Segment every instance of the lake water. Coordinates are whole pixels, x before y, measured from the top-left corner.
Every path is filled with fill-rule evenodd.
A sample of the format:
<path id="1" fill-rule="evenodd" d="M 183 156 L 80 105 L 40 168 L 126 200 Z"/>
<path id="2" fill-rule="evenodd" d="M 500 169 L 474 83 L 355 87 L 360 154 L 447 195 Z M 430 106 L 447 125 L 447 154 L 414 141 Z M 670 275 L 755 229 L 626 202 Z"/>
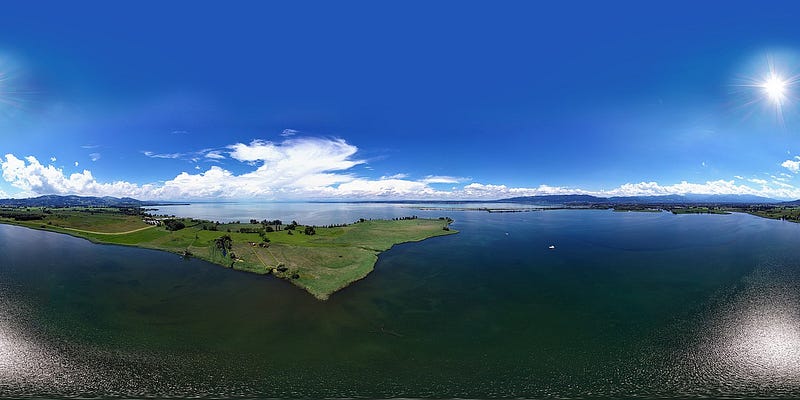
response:
<path id="1" fill-rule="evenodd" d="M 0 396 L 83 397 L 111 396 L 306 397 L 394 397 L 481 398 L 490 397 L 749 396 L 798 397 L 800 385 L 800 225 L 743 215 L 674 215 L 666 213 L 620 213 L 596 210 L 560 210 L 500 214 L 472 211 L 421 211 L 388 204 L 176 205 L 160 212 L 220 220 L 279 219 L 319 224 L 406 215 L 451 216 L 460 234 L 400 245 L 382 254 L 372 274 L 323 302 L 281 280 L 223 269 L 211 264 L 156 251 L 94 244 L 74 237 L 2 225 L 0 231 Z"/>

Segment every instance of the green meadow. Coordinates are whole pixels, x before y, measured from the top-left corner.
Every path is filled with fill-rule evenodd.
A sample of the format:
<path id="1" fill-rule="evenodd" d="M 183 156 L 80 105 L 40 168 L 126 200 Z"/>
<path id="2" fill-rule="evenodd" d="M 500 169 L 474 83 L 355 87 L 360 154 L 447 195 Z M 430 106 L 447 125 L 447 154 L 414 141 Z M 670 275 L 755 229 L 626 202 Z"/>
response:
<path id="1" fill-rule="evenodd" d="M 414 218 L 387 220 L 360 220 L 351 224 L 323 227 L 272 221 L 261 223 L 222 223 L 186 218 L 169 218 L 170 223 L 183 225 L 178 229 L 169 229 L 163 218 L 157 218 L 158 226 L 144 223 L 147 217 L 135 209 L 95 208 L 8 208 L 0 208 L 0 222 L 72 235 L 98 243 L 134 246 L 171 252 L 187 257 L 196 257 L 228 268 L 259 274 L 271 274 L 306 290 L 320 300 L 325 300 L 333 293 L 365 277 L 372 271 L 380 253 L 399 243 L 419 241 L 432 237 L 458 233 L 449 228 L 450 219 L 422 219 Z"/>

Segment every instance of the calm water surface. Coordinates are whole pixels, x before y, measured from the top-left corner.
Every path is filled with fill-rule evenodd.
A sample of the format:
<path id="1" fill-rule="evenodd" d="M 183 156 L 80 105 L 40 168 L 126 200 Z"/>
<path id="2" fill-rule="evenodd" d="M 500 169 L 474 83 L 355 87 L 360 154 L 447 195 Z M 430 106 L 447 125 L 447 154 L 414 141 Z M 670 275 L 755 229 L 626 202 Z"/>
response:
<path id="1" fill-rule="evenodd" d="M 318 224 L 414 214 L 453 217 L 460 234 L 400 245 L 381 255 L 374 274 L 322 302 L 281 280 L 226 270 L 204 262 L 155 251 L 95 244 L 67 236 L 0 224 L 0 396 L 70 397 L 74 396 L 343 397 L 420 397 L 771 396 L 798 397 L 800 386 L 800 225 L 742 215 L 683 215 L 567 210 L 501 214 L 461 211 L 416 211 L 394 205 L 348 205 L 286 204 L 254 209 L 254 205 L 224 207 L 214 216 L 207 206 L 188 206 L 168 213 L 222 220 L 277 218 Z"/>

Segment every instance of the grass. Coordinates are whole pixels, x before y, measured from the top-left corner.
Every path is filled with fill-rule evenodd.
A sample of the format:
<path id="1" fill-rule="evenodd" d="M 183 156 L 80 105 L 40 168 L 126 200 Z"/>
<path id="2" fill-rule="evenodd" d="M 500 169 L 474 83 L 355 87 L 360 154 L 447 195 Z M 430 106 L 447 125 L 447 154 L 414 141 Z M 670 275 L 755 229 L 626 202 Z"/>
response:
<path id="1" fill-rule="evenodd" d="M 694 206 L 690 206 L 688 207 L 677 207 L 668 209 L 674 214 L 730 214 L 730 212 L 724 209 L 716 207 Z"/>
<path id="2" fill-rule="evenodd" d="M 245 232 L 265 229 L 261 224 L 237 223 L 216 224 L 212 222 L 189 219 L 179 219 L 187 227 L 177 231 L 169 231 L 163 226 L 154 226 L 143 223 L 143 215 L 131 215 L 118 209 L 56 208 L 2 208 L 0 212 L 0 222 L 57 232 L 84 238 L 96 243 L 124 245 L 161 250 L 199 258 L 229 268 L 260 274 L 272 274 L 304 289 L 319 299 L 324 300 L 337 291 L 366 276 L 372 271 L 380 253 L 399 243 L 419 241 L 432 237 L 458 233 L 447 226 L 451 221 L 443 219 L 368 220 L 337 227 L 316 227 L 313 235 L 303 234 L 305 226 L 301 225 L 290 231 L 286 225 L 272 226 L 278 230 L 263 233 L 269 242 L 267 247 L 258 246 L 263 242 L 261 234 Z M 231 249 L 223 252 L 214 245 L 215 240 L 227 234 L 232 238 Z M 22 219 L 33 217 L 41 219 L 17 220 L 15 216 Z"/>
<path id="3" fill-rule="evenodd" d="M 734 211 L 739 211 L 744 212 L 761 217 L 766 218 L 796 222 L 800 222 L 800 207 L 794 206 L 778 206 L 766 207 L 760 206 L 762 207 L 743 207 Z"/>

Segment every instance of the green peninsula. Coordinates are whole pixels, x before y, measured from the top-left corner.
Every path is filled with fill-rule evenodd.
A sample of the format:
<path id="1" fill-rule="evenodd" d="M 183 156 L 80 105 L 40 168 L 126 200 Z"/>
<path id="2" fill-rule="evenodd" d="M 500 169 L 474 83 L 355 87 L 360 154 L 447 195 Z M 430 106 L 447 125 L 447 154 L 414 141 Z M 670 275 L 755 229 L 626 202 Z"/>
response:
<path id="1" fill-rule="evenodd" d="M 448 218 L 428 219 L 409 217 L 387 220 L 360 220 L 350 224 L 323 226 L 312 226 L 276 220 L 223 223 L 196 219 L 153 216 L 136 207 L 74 207 L 56 208 L 34 207 L 0 207 L 0 222 L 77 236 L 98 243 L 124 245 L 168 251 L 187 257 L 196 257 L 228 268 L 260 274 L 270 274 L 303 288 L 320 300 L 325 300 L 333 293 L 366 276 L 372 271 L 380 253 L 399 243 L 419 241 L 432 237 L 458 233 L 448 227 L 452 220 Z"/>

